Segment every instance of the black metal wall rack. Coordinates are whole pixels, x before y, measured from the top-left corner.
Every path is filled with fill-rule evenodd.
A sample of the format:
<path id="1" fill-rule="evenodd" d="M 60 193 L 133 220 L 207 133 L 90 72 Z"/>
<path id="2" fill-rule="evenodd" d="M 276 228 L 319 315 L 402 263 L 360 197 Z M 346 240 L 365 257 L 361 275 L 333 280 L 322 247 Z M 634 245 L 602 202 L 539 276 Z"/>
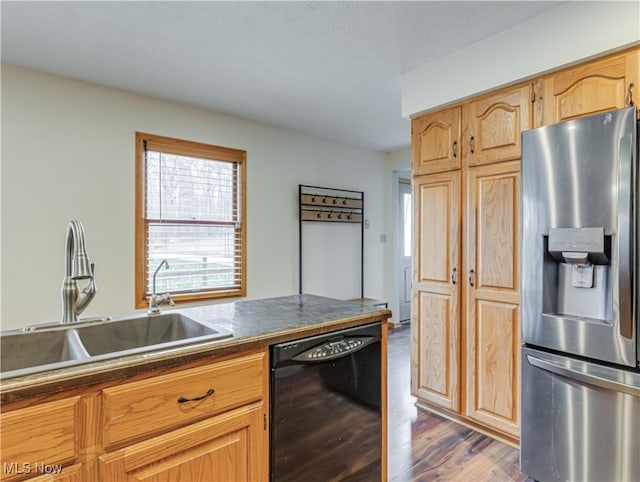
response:
<path id="1" fill-rule="evenodd" d="M 311 222 L 355 223 L 360 225 L 360 296 L 364 297 L 364 221 L 363 217 L 364 211 L 364 192 L 299 184 L 299 293 L 303 294 L 303 223 Z"/>

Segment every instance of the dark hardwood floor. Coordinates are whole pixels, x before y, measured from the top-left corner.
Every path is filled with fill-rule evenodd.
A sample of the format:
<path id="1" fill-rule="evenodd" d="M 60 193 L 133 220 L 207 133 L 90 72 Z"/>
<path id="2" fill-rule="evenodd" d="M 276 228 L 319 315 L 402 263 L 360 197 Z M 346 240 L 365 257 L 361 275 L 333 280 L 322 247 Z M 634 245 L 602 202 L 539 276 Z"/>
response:
<path id="1" fill-rule="evenodd" d="M 422 482 L 441 481 L 491 481 L 496 482 L 531 480 L 518 470 L 518 450 L 472 430 L 421 409 L 415 408 L 415 398 L 410 395 L 410 346 L 409 327 L 407 323 L 389 331 L 388 382 L 389 467 L 388 474 L 389 481 L 399 482 L 418 481 Z"/>

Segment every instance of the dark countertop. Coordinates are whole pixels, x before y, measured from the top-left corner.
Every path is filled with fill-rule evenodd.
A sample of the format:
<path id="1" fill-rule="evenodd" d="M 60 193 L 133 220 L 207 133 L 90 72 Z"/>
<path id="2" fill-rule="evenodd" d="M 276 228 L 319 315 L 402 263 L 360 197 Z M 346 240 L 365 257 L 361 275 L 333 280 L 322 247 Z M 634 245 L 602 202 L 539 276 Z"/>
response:
<path id="1" fill-rule="evenodd" d="M 1 404 L 111 380 L 165 367 L 177 366 L 201 359 L 237 353 L 270 345 L 387 319 L 392 315 L 388 309 L 364 304 L 304 294 L 195 307 L 175 310 L 164 310 L 163 312 L 178 311 L 198 321 L 223 328 L 234 333 L 233 338 L 187 345 L 182 347 L 133 355 L 57 369 L 0 381 Z"/>

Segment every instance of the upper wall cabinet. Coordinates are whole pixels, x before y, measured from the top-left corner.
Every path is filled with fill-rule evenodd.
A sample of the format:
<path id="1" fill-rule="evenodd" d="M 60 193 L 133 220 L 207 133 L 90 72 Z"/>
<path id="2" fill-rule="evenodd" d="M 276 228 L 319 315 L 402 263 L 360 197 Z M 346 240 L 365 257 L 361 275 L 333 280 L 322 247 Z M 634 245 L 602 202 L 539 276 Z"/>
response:
<path id="1" fill-rule="evenodd" d="M 640 51 L 636 50 L 608 57 L 601 60 L 587 63 L 549 75 L 542 80 L 543 124 L 551 124 L 601 112 L 625 107 L 629 105 L 630 100 L 629 87 L 631 83 L 635 84 L 634 100 L 636 104 L 640 99 L 638 69 Z"/>
<path id="2" fill-rule="evenodd" d="M 421 116 L 412 120 L 412 142 L 413 176 L 460 169 L 462 165 L 469 166 L 480 165 L 520 158 L 520 132 L 532 127 L 532 86 L 528 84 L 499 91 L 464 104 Z"/>
<path id="3" fill-rule="evenodd" d="M 531 127 L 531 86 L 527 85 L 500 91 L 463 105 L 463 141 L 462 156 L 465 164 L 470 166 L 517 159 L 521 157 L 520 132 Z"/>
<path id="4" fill-rule="evenodd" d="M 413 175 L 450 171 L 461 167 L 460 143 L 460 111 L 461 107 L 455 107 L 412 119 L 412 155 Z"/>

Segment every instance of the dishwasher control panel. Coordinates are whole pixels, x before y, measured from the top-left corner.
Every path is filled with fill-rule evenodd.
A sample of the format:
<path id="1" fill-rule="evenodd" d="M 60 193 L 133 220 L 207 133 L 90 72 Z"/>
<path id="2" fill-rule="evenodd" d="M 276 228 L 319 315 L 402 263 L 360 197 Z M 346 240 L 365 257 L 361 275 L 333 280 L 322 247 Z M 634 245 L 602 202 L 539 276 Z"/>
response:
<path id="1" fill-rule="evenodd" d="M 345 356 L 362 348 L 376 339 L 373 337 L 364 336 L 366 337 L 348 337 L 337 340 L 330 340 L 322 344 L 307 350 L 293 357 L 293 360 L 300 361 L 324 361 L 343 356 Z"/>
<path id="2" fill-rule="evenodd" d="M 355 356 L 362 350 L 369 351 L 369 346 L 381 343 L 382 335 L 382 322 L 375 322 L 370 324 L 327 333 L 272 345 L 270 349 L 270 362 L 272 370 L 285 366 L 299 364 L 312 364 L 333 363 L 341 357 L 347 358 Z"/>

